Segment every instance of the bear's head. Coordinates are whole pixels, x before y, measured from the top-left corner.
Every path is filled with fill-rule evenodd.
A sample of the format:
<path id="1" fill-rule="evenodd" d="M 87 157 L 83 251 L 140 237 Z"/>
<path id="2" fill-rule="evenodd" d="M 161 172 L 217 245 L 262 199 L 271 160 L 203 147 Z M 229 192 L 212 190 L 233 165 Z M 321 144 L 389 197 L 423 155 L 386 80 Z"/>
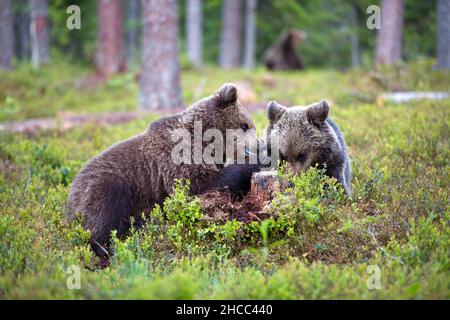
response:
<path id="1" fill-rule="evenodd" d="M 215 130 L 220 131 L 223 141 L 223 150 L 224 156 L 230 160 L 237 157 L 241 158 L 246 155 L 248 156 L 251 150 L 256 150 L 257 145 L 256 130 L 255 124 L 247 111 L 240 102 L 238 98 L 237 88 L 234 84 L 226 83 L 220 87 L 220 88 L 215 94 L 200 101 L 193 106 L 195 110 L 195 119 L 202 122 L 203 134 L 208 136 L 207 131 Z M 217 139 L 213 131 L 210 135 L 215 137 L 211 141 Z M 204 141 L 209 141 L 209 137 L 204 137 Z"/>
<path id="2" fill-rule="evenodd" d="M 215 93 L 210 101 L 210 106 L 211 115 L 215 117 L 216 127 L 225 134 L 227 129 L 235 130 L 240 129 L 245 132 L 255 130 L 255 125 L 247 111 L 243 106 L 238 99 L 238 95 L 236 86 L 230 83 L 226 83 Z"/>
<path id="3" fill-rule="evenodd" d="M 274 144 L 277 144 L 279 160 L 287 162 L 292 169 L 296 173 L 307 170 L 311 166 L 317 164 L 321 166 L 329 160 L 329 156 L 334 153 L 333 149 L 338 148 L 336 135 L 326 120 L 329 112 L 329 106 L 327 100 L 321 100 L 320 102 L 309 105 L 305 107 L 299 106 L 288 108 L 273 101 L 269 102 L 267 106 L 267 113 L 270 123 L 268 128 L 266 137 L 272 152 L 275 150 Z"/>

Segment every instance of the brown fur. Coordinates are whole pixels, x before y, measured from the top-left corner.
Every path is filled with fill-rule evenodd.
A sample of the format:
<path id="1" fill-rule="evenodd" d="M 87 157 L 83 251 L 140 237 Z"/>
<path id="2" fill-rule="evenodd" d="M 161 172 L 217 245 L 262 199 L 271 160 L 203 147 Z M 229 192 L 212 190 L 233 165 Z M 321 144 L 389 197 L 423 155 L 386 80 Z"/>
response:
<path id="1" fill-rule="evenodd" d="M 351 194 L 351 171 L 347 148 L 343 134 L 332 120 L 328 118 L 329 108 L 327 101 L 323 100 L 305 107 L 295 107 L 287 108 L 273 101 L 268 103 L 268 117 L 270 122 L 267 132 L 267 140 L 270 144 L 271 138 L 275 138 L 278 142 L 279 146 L 280 160 L 285 161 L 293 168 L 294 172 L 299 172 L 307 170 L 308 168 L 317 164 L 321 167 L 326 166 L 326 175 L 333 177 L 342 184 L 347 194 Z"/>
<path id="2" fill-rule="evenodd" d="M 266 50 L 263 57 L 263 61 L 267 68 L 271 70 L 298 70 L 304 68 L 303 60 L 297 50 L 297 48 L 306 38 L 306 33 L 302 31 L 293 29 L 286 32 L 282 34 L 275 44 L 270 48 Z"/>
<path id="3" fill-rule="evenodd" d="M 125 233 L 130 226 L 130 217 L 134 217 L 139 222 L 142 211 L 149 212 L 156 204 L 160 204 L 172 191 L 174 179 L 190 179 L 191 193 L 199 193 L 209 188 L 213 181 L 223 171 L 223 164 L 184 164 L 176 165 L 171 158 L 171 151 L 176 142 L 172 142 L 171 133 L 176 129 L 187 129 L 192 135 L 194 121 L 201 121 L 203 132 L 211 128 L 219 129 L 226 140 L 226 129 L 240 129 L 244 123 L 254 132 L 255 127 L 253 122 L 237 99 L 236 86 L 225 83 L 217 93 L 198 102 L 182 113 L 162 118 L 151 124 L 147 131 L 143 133 L 114 145 L 90 161 L 78 175 L 74 181 L 69 194 L 66 210 L 69 219 L 73 219 L 77 213 L 82 215 L 85 229 L 90 230 L 93 244 L 108 244 L 111 231 L 116 229 L 119 236 Z"/>

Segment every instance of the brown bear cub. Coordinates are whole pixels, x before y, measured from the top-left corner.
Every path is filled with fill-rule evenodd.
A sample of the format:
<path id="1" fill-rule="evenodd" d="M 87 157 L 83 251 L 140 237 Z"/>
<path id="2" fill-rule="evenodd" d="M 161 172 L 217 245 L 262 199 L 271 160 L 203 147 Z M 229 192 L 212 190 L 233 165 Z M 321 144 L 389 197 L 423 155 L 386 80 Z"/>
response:
<path id="1" fill-rule="evenodd" d="M 351 170 L 347 147 L 343 134 L 335 123 L 328 118 L 329 104 L 324 100 L 305 107 L 294 107 L 288 108 L 272 101 L 267 104 L 267 114 L 269 121 L 269 125 L 266 131 L 265 141 L 261 141 L 259 147 L 264 152 L 257 154 L 267 159 L 258 158 L 258 164 L 254 165 L 246 164 L 234 164 L 225 168 L 214 184 L 214 188 L 220 189 L 224 186 L 234 193 L 246 194 L 250 189 L 250 182 L 253 173 L 258 172 L 265 168 L 274 167 L 279 160 L 287 162 L 295 172 L 302 172 L 317 164 L 321 168 L 326 168 L 326 173 L 329 177 L 333 177 L 342 184 L 347 195 L 351 195 Z M 271 143 L 277 143 L 276 147 Z"/>
<path id="2" fill-rule="evenodd" d="M 351 170 L 347 147 L 343 134 L 338 127 L 332 120 L 328 118 L 329 110 L 329 106 L 326 100 L 323 100 L 305 107 L 295 107 L 287 108 L 273 101 L 268 104 L 267 109 L 269 121 L 270 122 L 266 132 L 266 138 L 269 143 L 273 138 L 278 144 L 279 157 L 281 161 L 286 161 L 292 168 L 296 172 L 304 171 L 317 164 L 321 168 L 325 168 L 327 175 L 334 178 L 342 184 L 347 195 L 351 195 Z M 270 143 L 267 150 L 271 150 Z"/>
<path id="3" fill-rule="evenodd" d="M 80 172 L 72 184 L 66 207 L 66 213 L 71 221 L 78 214 L 82 214 L 84 228 L 91 231 L 91 245 L 98 255 L 107 255 L 103 247 L 108 244 L 112 229 L 116 230 L 119 236 L 125 234 L 130 226 L 130 218 L 134 217 L 135 221 L 139 224 L 142 212 L 149 212 L 156 204 L 160 204 L 172 191 L 174 179 L 189 179 L 191 194 L 200 193 L 210 188 L 217 180 L 224 168 L 223 163 L 206 163 L 202 157 L 199 162 L 177 163 L 173 161 L 173 149 L 179 141 L 173 141 L 173 133 L 178 130 L 187 131 L 195 140 L 194 131 L 195 127 L 200 121 L 202 134 L 209 129 L 217 129 L 225 141 L 228 129 L 242 129 L 246 134 L 254 135 L 255 125 L 239 101 L 236 87 L 231 84 L 225 84 L 213 95 L 199 101 L 181 113 L 171 116 L 164 117 L 152 123 L 145 132 L 114 145 L 90 161 Z M 225 147 L 220 157 L 225 158 Z M 200 139 L 203 148 L 206 143 Z"/>

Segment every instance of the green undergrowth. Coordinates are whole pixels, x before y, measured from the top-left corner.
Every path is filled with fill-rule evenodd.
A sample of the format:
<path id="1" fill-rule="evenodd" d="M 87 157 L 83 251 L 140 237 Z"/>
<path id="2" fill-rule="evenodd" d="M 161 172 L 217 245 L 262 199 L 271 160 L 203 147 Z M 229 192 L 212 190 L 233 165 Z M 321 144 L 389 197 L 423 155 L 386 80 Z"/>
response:
<path id="1" fill-rule="evenodd" d="M 184 70 L 181 74 L 184 104 L 188 105 L 214 92 L 225 82 L 233 82 L 243 89 L 243 97 L 246 105 L 264 105 L 271 100 L 276 100 L 289 105 L 298 105 L 309 104 L 324 98 L 343 107 L 352 107 L 367 103 L 376 103 L 378 95 L 384 92 L 397 91 L 447 91 L 450 80 L 449 72 L 442 71 L 433 71 L 433 60 L 418 60 L 414 63 L 404 64 L 400 63 L 394 67 L 383 67 L 378 70 L 358 69 L 346 72 L 329 69 L 310 69 L 300 72 L 270 72 L 260 67 L 250 71 L 240 69 L 230 70 L 222 70 L 207 65 L 202 71 Z M 32 118 L 55 117 L 61 112 L 86 113 L 93 113 L 127 111 L 135 111 L 138 104 L 138 84 L 139 74 L 133 70 L 116 76 L 106 81 L 99 81 L 91 69 L 66 61 L 66 58 L 56 57 L 54 63 L 35 71 L 29 64 L 20 64 L 14 72 L 0 72 L 0 122 Z"/>
<path id="2" fill-rule="evenodd" d="M 339 88 L 331 88 L 330 78 L 346 87 L 359 72 L 313 71 L 270 75 L 287 82 L 276 82 L 273 90 L 265 86 L 267 73 L 258 69 L 253 75 L 238 70 L 230 73 L 230 78 L 238 75 L 249 78 L 262 100 L 270 97 L 299 104 L 335 95 L 331 116 L 344 132 L 349 148 L 353 174 L 351 198 L 344 197 L 341 188 L 315 167 L 300 177 L 281 172 L 289 187 L 278 193 L 268 208 L 268 219 L 246 223 L 235 221 L 217 221 L 203 214 L 199 198 L 188 195 L 188 182 L 179 180 L 172 195 L 145 220 L 144 227 L 132 230 L 126 239 L 113 238 L 113 256 L 109 267 L 100 270 L 88 245 L 89 233 L 81 227 L 80 221 L 69 224 L 64 217 L 64 208 L 70 183 L 86 161 L 116 142 L 143 131 L 157 116 L 150 116 L 125 124 L 109 127 L 91 125 L 66 132 L 44 132 L 34 136 L 0 133 L 0 297 L 4 299 L 25 298 L 40 299 L 61 298 L 94 299 L 98 298 L 151 299 L 329 299 L 401 299 L 449 299 L 450 236 L 449 223 L 450 155 L 449 148 L 450 100 L 413 102 L 408 104 L 378 103 L 371 98 L 366 100 L 343 93 L 338 95 Z M 36 95 L 25 99 L 15 93 L 45 85 L 24 78 L 25 71 L 19 70 L 0 81 L 17 81 L 7 95 L 24 107 L 7 115 L 4 119 L 18 119 L 51 114 L 57 110 L 55 100 L 45 112 Z M 405 66 L 406 74 L 379 70 L 391 84 L 400 79 L 407 89 L 439 89 L 445 76 L 441 73 L 419 74 L 412 71 L 425 66 Z M 186 101 L 194 97 L 194 88 L 203 75 L 194 72 L 183 75 L 183 80 L 195 84 L 185 92 Z M 252 113 L 259 131 L 267 125 L 264 111 Z M 204 91 L 209 91 L 227 77 L 211 80 L 208 75 Z M 81 92 L 79 101 L 92 102 L 91 93 Z M 85 105 L 85 112 L 99 112 L 102 107 Z M 118 99 L 104 90 L 106 104 Z M 72 289 L 78 270 L 80 289 Z M 277 88 L 288 85 L 285 98 Z M 359 84 L 352 88 L 361 95 L 364 91 Z M 222 71 L 212 70 L 210 74 L 223 75 Z M 123 94 L 125 101 L 132 96 Z"/>

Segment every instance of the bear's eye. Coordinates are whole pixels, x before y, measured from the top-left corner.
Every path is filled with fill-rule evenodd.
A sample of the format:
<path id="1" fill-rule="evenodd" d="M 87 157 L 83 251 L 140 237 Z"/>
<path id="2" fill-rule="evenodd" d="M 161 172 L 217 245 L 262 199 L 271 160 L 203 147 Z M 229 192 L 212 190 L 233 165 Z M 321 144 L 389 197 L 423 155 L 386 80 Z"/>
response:
<path id="1" fill-rule="evenodd" d="M 245 123 L 241 125 L 241 129 L 245 132 L 249 129 L 249 125 L 246 123 Z"/>
<path id="2" fill-rule="evenodd" d="M 304 162 L 306 159 L 306 154 L 302 153 L 300 153 L 297 158 L 297 161 L 302 162 Z"/>

